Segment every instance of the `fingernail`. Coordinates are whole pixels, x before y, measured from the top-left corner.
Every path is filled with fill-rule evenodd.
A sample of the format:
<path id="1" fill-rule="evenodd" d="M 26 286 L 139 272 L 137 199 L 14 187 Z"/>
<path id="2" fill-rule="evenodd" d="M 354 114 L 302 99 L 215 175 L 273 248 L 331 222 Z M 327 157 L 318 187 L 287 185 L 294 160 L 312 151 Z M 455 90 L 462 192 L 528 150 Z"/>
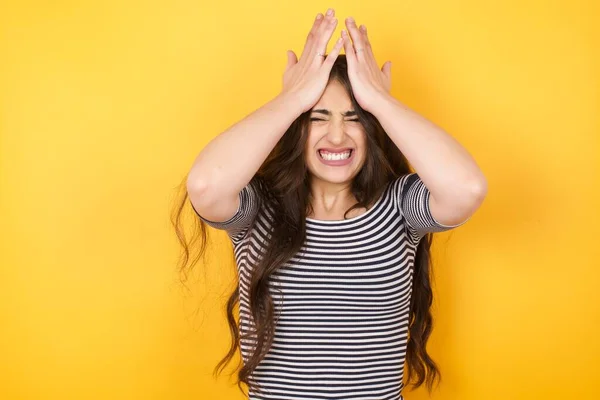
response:
<path id="1" fill-rule="evenodd" d="M 350 22 L 354 22 L 354 21 L 353 17 L 349 17 L 346 19 Z"/>
<path id="2" fill-rule="evenodd" d="M 317 13 L 316 19 L 319 20 L 322 18 L 322 14 L 320 12 L 318 15 Z"/>
<path id="3" fill-rule="evenodd" d="M 330 16 L 332 15 L 333 11 L 330 7 L 327 11 L 327 15 Z"/>

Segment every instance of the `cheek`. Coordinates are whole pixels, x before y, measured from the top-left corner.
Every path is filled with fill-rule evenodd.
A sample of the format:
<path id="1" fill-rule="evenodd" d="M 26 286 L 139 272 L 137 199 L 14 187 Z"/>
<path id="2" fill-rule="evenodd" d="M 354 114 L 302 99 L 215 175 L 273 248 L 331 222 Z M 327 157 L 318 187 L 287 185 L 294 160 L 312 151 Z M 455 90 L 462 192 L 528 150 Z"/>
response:
<path id="1" fill-rule="evenodd" d="M 366 160 L 367 156 L 367 144 L 365 139 L 361 139 L 363 140 L 357 141 L 357 142 L 360 149 L 360 157 L 361 165 Z"/>
<path id="2" fill-rule="evenodd" d="M 304 149 L 304 158 L 307 163 L 312 159 L 314 158 L 315 154 L 315 150 L 313 145 L 306 145 Z"/>
<path id="3" fill-rule="evenodd" d="M 361 150 L 362 152 L 366 152 L 366 147 L 367 143 L 365 134 L 362 131 L 361 133 L 357 135 L 354 137 L 354 141 Z"/>
<path id="4" fill-rule="evenodd" d="M 309 159 L 307 158 L 314 156 L 316 151 L 317 142 L 315 139 L 316 135 L 310 135 L 310 131 L 304 147 L 305 157 L 305 159 Z"/>

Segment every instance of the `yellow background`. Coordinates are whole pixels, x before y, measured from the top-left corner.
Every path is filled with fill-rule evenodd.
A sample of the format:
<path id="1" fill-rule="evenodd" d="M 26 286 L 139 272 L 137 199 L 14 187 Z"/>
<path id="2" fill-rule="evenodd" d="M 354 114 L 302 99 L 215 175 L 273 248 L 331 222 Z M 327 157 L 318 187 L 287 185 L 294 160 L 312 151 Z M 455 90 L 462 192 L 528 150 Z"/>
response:
<path id="1" fill-rule="evenodd" d="M 198 152 L 213 137 L 279 93 L 287 48 L 300 53 L 315 14 L 333 5 L 341 19 L 350 15 L 367 25 L 379 64 L 392 59 L 393 95 L 450 132 L 473 154 L 489 180 L 489 194 L 483 206 L 465 227 L 437 236 L 435 247 L 435 328 L 429 348 L 445 379 L 433 399 L 600 399 L 600 270 L 598 232 L 600 225 L 600 80 L 599 9 L 590 1 L 368 1 L 297 2 L 113 1 L 2 1 L 0 17 L 0 222 L 2 226 L 0 292 L 0 399 L 242 399 L 231 377 L 211 378 L 212 369 L 228 348 L 230 339 L 222 308 L 234 277 L 227 239 L 223 232 L 211 231 L 215 240 L 205 278 L 200 273 L 187 292 L 178 284 L 175 269 L 179 248 L 168 220 L 176 190 Z M 427 399 L 425 389 L 403 392 L 407 400 Z"/>

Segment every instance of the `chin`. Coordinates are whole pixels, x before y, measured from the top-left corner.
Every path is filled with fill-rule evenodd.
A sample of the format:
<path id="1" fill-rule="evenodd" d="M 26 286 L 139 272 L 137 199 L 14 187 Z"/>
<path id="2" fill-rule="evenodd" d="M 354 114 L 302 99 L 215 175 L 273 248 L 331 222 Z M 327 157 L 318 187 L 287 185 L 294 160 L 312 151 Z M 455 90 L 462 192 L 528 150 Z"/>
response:
<path id="1" fill-rule="evenodd" d="M 339 170 L 338 172 L 332 171 L 323 171 L 321 168 L 317 171 L 313 169 L 310 169 L 309 172 L 312 176 L 317 178 L 322 181 L 339 184 L 348 182 L 353 180 L 356 175 L 357 175 L 358 171 L 345 171 Z"/>

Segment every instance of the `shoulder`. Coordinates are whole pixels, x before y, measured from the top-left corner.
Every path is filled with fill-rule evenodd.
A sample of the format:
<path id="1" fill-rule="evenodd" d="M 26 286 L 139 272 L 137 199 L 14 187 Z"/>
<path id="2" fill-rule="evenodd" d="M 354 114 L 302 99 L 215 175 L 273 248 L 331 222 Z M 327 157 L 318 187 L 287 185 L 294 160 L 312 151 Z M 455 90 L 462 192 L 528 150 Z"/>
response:
<path id="1" fill-rule="evenodd" d="M 407 192 L 410 187 L 415 185 L 421 180 L 417 173 L 411 172 L 398 176 L 392 179 L 389 183 L 389 191 L 391 195 L 395 195 L 398 199 Z"/>

